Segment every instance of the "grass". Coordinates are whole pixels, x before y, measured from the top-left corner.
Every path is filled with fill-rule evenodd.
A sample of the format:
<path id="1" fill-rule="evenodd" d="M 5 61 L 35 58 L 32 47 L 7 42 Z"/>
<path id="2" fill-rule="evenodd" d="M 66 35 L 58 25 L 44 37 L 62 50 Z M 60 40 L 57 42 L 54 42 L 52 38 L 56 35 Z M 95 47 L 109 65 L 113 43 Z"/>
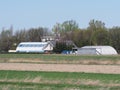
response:
<path id="1" fill-rule="evenodd" d="M 94 60 L 92 59 L 97 60 L 107 60 L 105 59 L 109 60 L 108 59 L 120 60 L 120 55 L 105 55 L 107 56 L 99 55 L 68 55 L 54 54 L 0 54 L 0 58 L 39 58 L 43 60 L 83 60 L 88 59 L 86 60 L 90 59 L 89 60 L 91 59 Z"/>
<path id="2" fill-rule="evenodd" d="M 45 72 L 21 71 L 0 71 L 0 90 L 120 90 L 120 74 L 104 74 L 82 73 L 78 73 L 58 72 Z"/>
<path id="3" fill-rule="evenodd" d="M 0 73 L 0 90 L 120 90 L 120 74 L 106 74 L 88 73 L 75 73 L 61 72 L 47 72 L 29 71 L 7 71 L 1 70 Z M 0 54 L 0 62 L 15 63 L 43 63 L 65 64 L 103 64 L 112 65 L 110 64 L 120 65 L 120 55 L 112 56 L 95 56 L 97 55 L 92 56 L 86 55 L 88 56 L 73 55 L 69 55 L 51 54 Z"/>
<path id="4" fill-rule="evenodd" d="M 16 62 L 23 63 L 41 63 L 48 64 L 46 63 L 52 64 L 50 63 L 55 64 L 97 64 L 95 65 L 99 64 L 97 65 L 102 64 L 113 65 L 117 64 L 115 65 L 120 65 L 120 55 L 113 55 L 109 56 L 111 55 L 106 56 L 92 55 L 69 55 L 53 54 L 0 54 L 0 62 L 10 62 L 14 63 L 12 62 L 18 63 Z"/>

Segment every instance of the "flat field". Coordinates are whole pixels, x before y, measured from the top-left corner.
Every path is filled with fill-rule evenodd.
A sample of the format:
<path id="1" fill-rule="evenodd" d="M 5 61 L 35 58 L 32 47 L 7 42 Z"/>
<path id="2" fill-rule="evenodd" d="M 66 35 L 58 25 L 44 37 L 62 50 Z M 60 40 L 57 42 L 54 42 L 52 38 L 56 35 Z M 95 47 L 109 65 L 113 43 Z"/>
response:
<path id="1" fill-rule="evenodd" d="M 0 71 L 0 90 L 120 90 L 120 74 L 101 74 L 85 73 L 65 72 L 45 72 L 23 71 Z"/>
<path id="2" fill-rule="evenodd" d="M 87 56 L 69 55 L 49 54 L 0 54 L 0 90 L 120 90 L 120 57 L 119 55 L 115 56 Z"/>
<path id="3" fill-rule="evenodd" d="M 90 65 L 120 65 L 120 55 L 111 55 L 105 56 L 99 55 L 101 56 L 95 55 L 69 55 L 53 54 L 0 54 L 0 62 L 15 63 L 35 63 L 39 64 L 37 63 L 42 64 L 75 64 Z"/>

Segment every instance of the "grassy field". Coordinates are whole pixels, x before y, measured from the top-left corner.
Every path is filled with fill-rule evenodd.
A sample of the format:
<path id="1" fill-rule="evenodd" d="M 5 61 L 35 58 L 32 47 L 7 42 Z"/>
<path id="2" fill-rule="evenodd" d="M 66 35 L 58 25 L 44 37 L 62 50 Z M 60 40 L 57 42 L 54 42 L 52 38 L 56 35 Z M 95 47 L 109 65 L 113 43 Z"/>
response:
<path id="1" fill-rule="evenodd" d="M 0 71 L 0 90 L 120 90 L 120 75 L 118 74 L 101 74 L 83 73 L 74 73 L 52 72 L 39 72 L 21 71 Z"/>
<path id="2" fill-rule="evenodd" d="M 0 74 L 0 90 L 120 90 L 120 74 L 106 74 L 88 73 L 80 73 L 56 72 L 48 72 L 22 71 L 2 71 L 1 69 Z M 53 64 L 83 64 L 94 65 L 98 64 L 115 65 L 120 65 L 120 57 L 119 55 L 113 56 L 87 56 L 69 55 L 50 54 L 0 54 L 0 61 L 1 63 L 5 62 L 10 63 L 43 63 L 48 64 L 46 63 Z"/>
<path id="3" fill-rule="evenodd" d="M 53 54 L 0 54 L 0 62 L 9 62 L 10 64 L 10 62 L 14 63 L 12 62 L 18 63 L 16 62 L 23 63 L 42 63 L 47 64 L 47 63 L 51 64 L 49 63 L 56 64 L 86 64 L 95 65 L 93 64 L 97 65 L 101 64 L 108 65 L 120 65 L 120 55 L 111 55 L 105 56 L 99 55 L 101 56 L 97 55 L 91 55 L 93 56 L 89 55 L 91 56 L 87 55 L 88 56 L 84 55 L 69 55 Z"/>
<path id="4" fill-rule="evenodd" d="M 92 60 L 90 59 L 94 60 L 92 59 L 97 60 L 110 60 L 108 59 L 120 60 L 120 55 L 105 55 L 107 56 L 99 55 L 69 55 L 55 54 L 0 54 L 0 58 L 39 58 L 45 60 L 85 60 L 85 59 L 89 60 L 87 59 Z"/>

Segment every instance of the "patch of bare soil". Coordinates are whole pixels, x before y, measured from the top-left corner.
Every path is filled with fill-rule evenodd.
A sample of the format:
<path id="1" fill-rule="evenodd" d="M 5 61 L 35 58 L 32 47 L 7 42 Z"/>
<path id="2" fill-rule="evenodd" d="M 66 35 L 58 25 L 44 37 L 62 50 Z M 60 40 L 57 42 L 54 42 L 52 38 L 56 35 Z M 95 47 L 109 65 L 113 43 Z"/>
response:
<path id="1" fill-rule="evenodd" d="M 21 63 L 0 63 L 0 70 L 11 70 L 26 71 L 49 71 L 64 72 L 79 72 L 94 73 L 103 73 L 116 74 L 120 74 L 120 66 L 114 65 L 80 65 L 76 64 L 78 65 L 72 64 L 37 64 Z"/>
<path id="2" fill-rule="evenodd" d="M 10 63 L 32 63 L 47 64 L 74 64 L 89 65 L 120 65 L 120 60 L 48 60 L 34 59 L 35 60 L 31 59 L 25 59 L 19 58 L 21 59 L 12 59 L 0 60 L 1 62 Z"/>

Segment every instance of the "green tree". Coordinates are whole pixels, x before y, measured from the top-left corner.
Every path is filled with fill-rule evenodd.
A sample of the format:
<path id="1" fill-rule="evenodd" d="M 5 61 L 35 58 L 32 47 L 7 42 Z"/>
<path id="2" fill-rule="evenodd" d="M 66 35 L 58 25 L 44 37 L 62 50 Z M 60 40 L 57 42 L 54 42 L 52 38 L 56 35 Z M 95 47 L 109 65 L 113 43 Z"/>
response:
<path id="1" fill-rule="evenodd" d="M 109 39 L 108 41 L 109 37 L 108 32 L 106 26 L 105 28 L 105 23 L 101 21 L 95 20 L 94 19 L 89 22 L 89 27 L 87 29 L 90 33 L 90 45 L 105 45 L 109 44 Z"/>
<path id="2" fill-rule="evenodd" d="M 91 43 L 90 42 L 91 32 L 88 30 L 84 30 L 86 29 L 82 30 L 74 31 L 73 38 L 74 43 L 79 47 L 86 46 L 86 45 L 90 45 Z"/>
<path id="3" fill-rule="evenodd" d="M 119 54 L 120 52 L 120 27 L 114 27 L 109 30 L 110 36 L 110 43 L 118 52 Z"/>
<path id="4" fill-rule="evenodd" d="M 67 21 L 66 21 L 62 23 L 62 27 L 61 36 L 63 40 L 72 40 L 74 31 L 79 30 L 78 24 L 75 22 L 77 21 L 71 20 Z"/>
<path id="5" fill-rule="evenodd" d="M 71 20 L 67 21 L 66 21 L 62 23 L 62 32 L 67 32 L 75 30 L 78 30 L 79 28 L 78 24 L 75 22 L 77 21 Z"/>
<path id="6" fill-rule="evenodd" d="M 72 40 L 73 37 L 72 37 L 75 30 L 79 30 L 78 23 L 77 25 L 76 21 L 72 20 L 69 20 L 62 23 L 63 24 L 58 23 L 55 25 L 54 26 L 52 30 L 54 33 L 57 39 L 65 41 L 66 40 Z"/>
<path id="7" fill-rule="evenodd" d="M 62 41 L 58 41 L 57 43 L 56 41 L 56 45 L 53 49 L 53 52 L 58 53 L 60 53 L 65 50 L 72 50 L 72 47 L 74 46 L 67 44 L 65 43 L 67 42 Z"/>
<path id="8" fill-rule="evenodd" d="M 96 31 L 97 30 L 105 29 L 106 27 L 105 28 L 105 23 L 101 21 L 97 20 L 93 20 L 95 19 L 91 20 L 90 20 L 88 28 L 88 30 Z"/>
<path id="9" fill-rule="evenodd" d="M 60 23 L 56 23 L 52 29 L 53 32 L 55 36 L 55 39 L 60 39 L 60 33 L 62 29 L 62 27 Z"/>
<path id="10" fill-rule="evenodd" d="M 56 42 L 56 44 L 54 48 L 53 47 L 53 52 L 57 53 L 61 53 L 62 51 L 66 49 L 66 44 L 63 42 Z"/>
<path id="11" fill-rule="evenodd" d="M 95 31 L 92 36 L 91 39 L 91 43 L 94 45 L 109 45 L 110 42 L 109 37 L 109 32 L 106 30 L 102 30 L 98 29 L 100 30 Z"/>

